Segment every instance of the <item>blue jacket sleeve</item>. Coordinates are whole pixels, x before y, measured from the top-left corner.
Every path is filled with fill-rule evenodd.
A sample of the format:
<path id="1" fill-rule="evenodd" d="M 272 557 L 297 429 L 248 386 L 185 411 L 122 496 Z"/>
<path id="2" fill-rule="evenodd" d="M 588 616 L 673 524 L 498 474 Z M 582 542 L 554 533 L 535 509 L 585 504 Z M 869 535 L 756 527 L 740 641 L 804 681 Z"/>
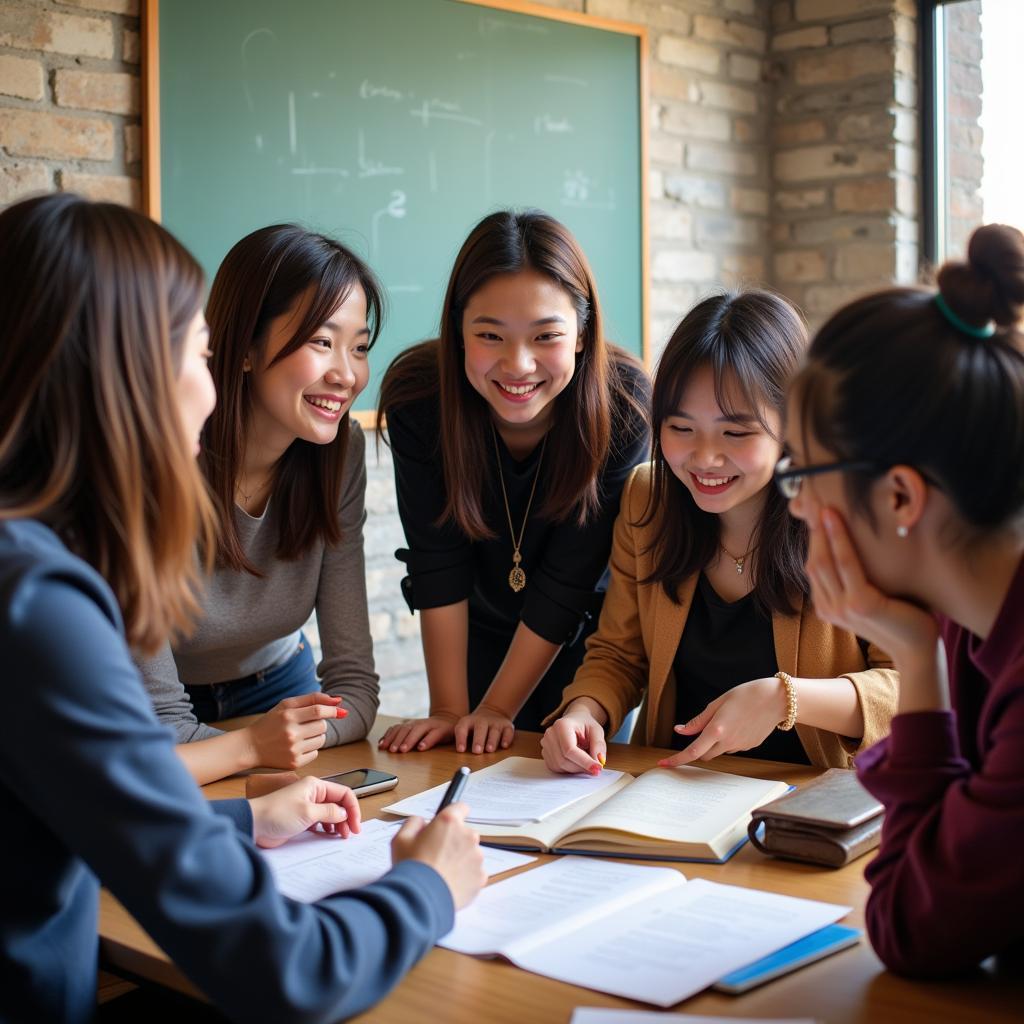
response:
<path id="1" fill-rule="evenodd" d="M 232 801 L 215 814 L 175 754 L 172 735 L 155 718 L 108 601 L 78 581 L 49 574 L 21 585 L 0 629 L 0 648 L 4 653 L 5 712 L 0 718 L 0 780 L 32 810 L 50 842 L 62 844 L 85 862 L 201 991 L 233 1018 L 255 1021 L 333 1021 L 358 1013 L 380 999 L 453 923 L 453 906 L 444 881 L 424 863 L 403 862 L 376 884 L 308 906 L 281 897 L 257 848 L 235 830 L 246 828 L 247 809 Z"/>

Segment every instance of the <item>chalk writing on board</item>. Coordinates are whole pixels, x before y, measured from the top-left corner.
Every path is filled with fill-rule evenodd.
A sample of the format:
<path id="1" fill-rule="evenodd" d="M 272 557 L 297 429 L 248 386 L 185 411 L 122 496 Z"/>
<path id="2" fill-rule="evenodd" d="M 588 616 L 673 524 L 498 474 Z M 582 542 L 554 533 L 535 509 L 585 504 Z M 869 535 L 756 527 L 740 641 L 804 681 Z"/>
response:
<path id="1" fill-rule="evenodd" d="M 379 242 L 379 223 L 382 217 L 386 216 L 396 219 L 403 219 L 407 214 L 406 205 L 407 197 L 405 192 L 400 190 L 392 190 L 388 204 L 374 213 L 371 220 L 372 236 L 372 258 L 376 259 L 380 257 Z"/>
<path id="2" fill-rule="evenodd" d="M 556 118 L 547 113 L 545 113 L 534 118 L 534 130 L 536 134 L 548 133 L 555 134 L 565 134 L 572 133 L 574 129 L 570 121 L 565 117 Z"/>
<path id="3" fill-rule="evenodd" d="M 611 211 L 616 209 L 614 188 L 598 189 L 601 183 L 581 170 L 577 169 L 564 171 L 562 191 L 560 201 L 562 205 L 576 208 L 597 209 Z"/>
<path id="4" fill-rule="evenodd" d="M 247 51 L 250 44 L 258 37 L 265 36 L 276 42 L 278 37 L 268 28 L 261 28 L 249 32 L 242 41 L 241 48 L 241 57 L 243 66 L 247 70 L 241 84 L 247 105 L 251 113 L 255 113 L 255 104 L 247 84 L 248 74 L 248 66 Z"/>
<path id="5" fill-rule="evenodd" d="M 399 101 L 403 98 L 404 94 L 398 90 L 385 85 L 375 85 L 365 78 L 360 85 L 358 94 L 361 99 L 366 99 L 381 98 L 395 101 Z"/>
<path id="6" fill-rule="evenodd" d="M 548 35 L 548 28 L 543 25 L 484 16 L 480 20 L 479 30 L 482 36 L 507 31 L 514 31 L 539 35 Z"/>
<path id="7" fill-rule="evenodd" d="M 404 174 L 404 168 L 386 165 L 380 161 L 369 159 L 366 154 L 366 147 L 364 131 L 359 128 L 358 135 L 358 151 L 359 177 L 364 178 Z"/>
<path id="8" fill-rule="evenodd" d="M 320 167 L 313 166 L 309 167 L 295 167 L 291 168 L 291 174 L 298 176 L 321 176 L 346 178 L 350 177 L 350 173 L 346 168 L 332 167 Z"/>
<path id="9" fill-rule="evenodd" d="M 424 128 L 428 127 L 432 120 L 438 120 L 460 122 L 480 127 L 483 123 L 478 119 L 459 113 L 461 107 L 457 104 L 437 99 L 423 100 L 421 105 L 408 111 L 412 117 L 422 118 Z"/>

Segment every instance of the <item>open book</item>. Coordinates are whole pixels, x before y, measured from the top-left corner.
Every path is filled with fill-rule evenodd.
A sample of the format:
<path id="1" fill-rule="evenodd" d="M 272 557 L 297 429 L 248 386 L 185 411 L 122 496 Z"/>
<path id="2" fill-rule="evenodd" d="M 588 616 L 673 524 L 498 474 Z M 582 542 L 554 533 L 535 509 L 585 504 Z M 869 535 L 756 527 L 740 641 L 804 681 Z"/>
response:
<path id="1" fill-rule="evenodd" d="M 524 970 L 559 980 L 667 1008 L 713 983 L 723 976 L 843 917 L 851 908 L 696 879 L 688 882 L 678 870 L 567 856 L 486 887 L 472 904 L 458 912 L 454 929 L 438 943 L 447 949 L 478 956 L 502 956 Z"/>
<path id="2" fill-rule="evenodd" d="M 784 782 L 754 779 L 691 766 L 651 770 L 636 778 L 624 773 L 598 790 L 581 787 L 581 797 L 548 813 L 535 815 L 540 819 L 513 825 L 474 822 L 474 781 L 480 787 L 486 775 L 497 775 L 505 786 L 516 785 L 519 806 L 526 804 L 531 790 L 543 791 L 546 779 L 584 779 L 546 771 L 537 759 L 510 758 L 472 774 L 464 799 L 471 806 L 468 821 L 476 827 L 484 843 L 507 848 L 665 860 L 726 861 L 745 840 L 752 809 L 786 793 L 790 787 Z M 428 801 L 425 793 L 385 807 L 386 812 L 402 815 L 419 813 L 419 807 L 438 803 L 432 792 Z"/>

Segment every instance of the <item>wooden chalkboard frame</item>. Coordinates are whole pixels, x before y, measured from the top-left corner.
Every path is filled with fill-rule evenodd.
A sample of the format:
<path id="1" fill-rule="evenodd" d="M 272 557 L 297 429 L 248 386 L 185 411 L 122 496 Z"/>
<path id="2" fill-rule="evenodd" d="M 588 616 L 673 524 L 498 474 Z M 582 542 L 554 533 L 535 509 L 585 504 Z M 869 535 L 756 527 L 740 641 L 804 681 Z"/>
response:
<path id="1" fill-rule="evenodd" d="M 649 183 L 649 37 L 645 26 L 589 14 L 553 8 L 528 0 L 455 0 L 464 3 L 636 36 L 639 53 L 640 139 L 641 307 L 642 359 L 646 369 L 651 370 L 650 327 Z M 143 121 L 142 128 L 142 195 L 144 212 L 156 221 L 161 220 L 159 0 L 144 0 L 141 15 Z M 353 411 L 350 415 L 365 427 L 376 425 L 376 411 Z"/>

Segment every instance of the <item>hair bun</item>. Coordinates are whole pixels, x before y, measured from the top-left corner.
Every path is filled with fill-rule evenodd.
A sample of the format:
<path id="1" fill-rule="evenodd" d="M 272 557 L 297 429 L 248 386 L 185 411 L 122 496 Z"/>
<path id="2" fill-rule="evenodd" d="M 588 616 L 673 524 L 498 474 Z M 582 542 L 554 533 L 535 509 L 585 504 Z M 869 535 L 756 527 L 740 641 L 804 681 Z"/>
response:
<path id="1" fill-rule="evenodd" d="M 1008 225 L 991 224 L 975 229 L 969 240 L 966 261 L 949 261 L 940 268 L 937 277 L 939 290 L 954 313 L 972 325 L 981 326 L 994 320 L 1000 327 L 1016 324 L 1024 314 L 1024 233 Z"/>

